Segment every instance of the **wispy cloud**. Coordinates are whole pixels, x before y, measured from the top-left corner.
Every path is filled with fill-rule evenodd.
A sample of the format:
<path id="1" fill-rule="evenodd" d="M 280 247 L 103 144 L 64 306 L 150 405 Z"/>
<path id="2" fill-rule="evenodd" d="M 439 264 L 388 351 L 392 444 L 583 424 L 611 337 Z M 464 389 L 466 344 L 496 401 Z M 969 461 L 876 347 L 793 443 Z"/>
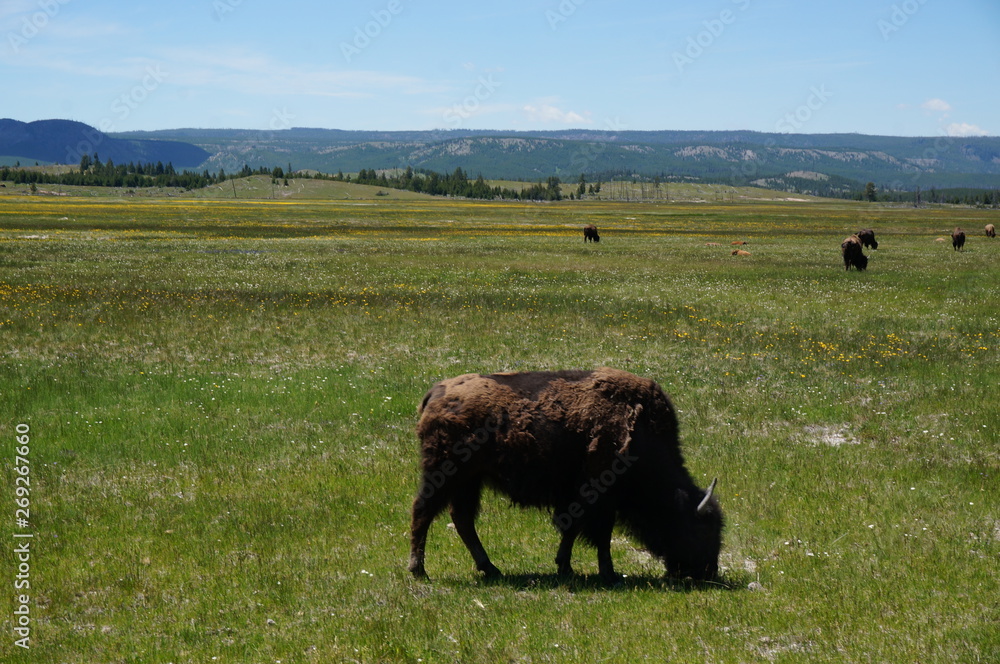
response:
<path id="1" fill-rule="evenodd" d="M 989 135 L 989 132 L 976 125 L 968 123 L 951 123 L 944 128 L 948 136 L 957 137 L 982 136 Z"/>
<path id="2" fill-rule="evenodd" d="M 523 106 L 522 110 L 529 121 L 548 124 L 581 125 L 590 124 L 590 121 L 582 115 L 574 111 L 568 110 L 563 110 L 549 103 L 542 103 L 538 105 L 530 104 Z"/>
<path id="3" fill-rule="evenodd" d="M 79 57 L 55 47 L 41 50 L 33 56 L 32 67 L 86 79 L 90 78 L 117 79 L 124 85 L 134 84 L 137 77 L 142 78 L 147 67 L 159 67 L 170 85 L 217 92 L 221 90 L 255 96 L 298 96 L 364 98 L 387 92 L 399 95 L 418 94 L 434 88 L 421 78 L 376 71 L 315 68 L 288 64 L 242 49 L 210 49 L 194 50 L 174 47 L 149 50 L 143 54 L 111 60 L 95 60 Z"/>
<path id="4" fill-rule="evenodd" d="M 952 108 L 950 104 L 944 100 L 939 98 L 932 98 L 925 101 L 921 104 L 921 108 L 928 111 L 945 113 L 949 112 Z"/>

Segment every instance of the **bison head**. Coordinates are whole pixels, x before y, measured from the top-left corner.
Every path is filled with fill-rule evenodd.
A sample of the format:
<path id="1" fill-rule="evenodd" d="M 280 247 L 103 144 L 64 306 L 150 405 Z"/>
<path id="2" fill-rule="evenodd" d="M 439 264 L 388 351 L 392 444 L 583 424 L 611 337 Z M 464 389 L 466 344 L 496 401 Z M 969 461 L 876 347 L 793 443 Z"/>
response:
<path id="1" fill-rule="evenodd" d="M 713 481 L 703 495 L 692 495 L 685 491 L 679 489 L 676 496 L 677 508 L 676 516 L 682 521 L 675 529 L 676 536 L 669 543 L 664 557 L 665 565 L 670 576 L 678 578 L 691 578 L 697 580 L 711 580 L 718 576 L 718 560 L 722 542 L 723 519 L 721 509 L 716 499 L 712 496 L 717 480 Z"/>

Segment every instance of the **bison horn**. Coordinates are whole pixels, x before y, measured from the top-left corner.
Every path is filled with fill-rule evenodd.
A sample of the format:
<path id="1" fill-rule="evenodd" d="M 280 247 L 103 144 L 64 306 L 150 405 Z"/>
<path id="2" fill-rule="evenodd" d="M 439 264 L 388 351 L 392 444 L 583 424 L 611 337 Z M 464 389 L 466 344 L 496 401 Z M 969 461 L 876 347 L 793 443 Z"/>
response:
<path id="1" fill-rule="evenodd" d="M 696 512 L 699 516 L 705 514 L 710 500 L 717 482 L 717 477 L 711 483 L 706 491 L 705 496 L 696 508 Z"/>

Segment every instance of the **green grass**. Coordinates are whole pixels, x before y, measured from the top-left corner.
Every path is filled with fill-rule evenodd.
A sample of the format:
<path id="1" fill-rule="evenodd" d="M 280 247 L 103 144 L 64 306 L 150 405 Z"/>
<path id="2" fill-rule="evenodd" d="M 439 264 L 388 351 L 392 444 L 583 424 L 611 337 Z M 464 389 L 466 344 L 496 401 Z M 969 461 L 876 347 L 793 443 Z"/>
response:
<path id="1" fill-rule="evenodd" d="M 13 534 L 15 425 L 31 427 L 31 651 L 14 646 L 15 558 L 11 534 L 0 558 L 4 658 L 38 662 L 360 662 L 681 661 L 989 662 L 1000 658 L 1000 501 L 997 387 L 1000 376 L 1000 323 L 994 303 L 1000 247 L 979 232 L 997 214 L 960 208 L 898 209 L 848 203 L 486 205 L 442 200 L 251 202 L 7 197 L 0 204 L 0 425 L 8 442 L 2 489 Z M 444 516 L 431 528 L 427 564 L 433 583 L 418 582 L 407 574 L 409 508 L 417 486 L 416 404 L 433 381 L 463 372 L 600 366 L 626 368 L 657 380 L 676 402 L 688 468 L 703 486 L 716 475 L 725 518 L 723 584 L 697 588 L 664 578 L 662 567 L 622 535 L 612 543 L 617 569 L 628 576 L 622 589 L 600 586 L 594 552 L 581 544 L 569 582 L 555 577 L 556 536 L 545 513 L 512 508 L 501 498 L 486 496 L 479 532 L 505 580 L 485 583 Z M 838 243 L 861 226 L 875 227 L 880 243 L 865 273 L 843 271 Z M 958 224 L 971 234 L 964 253 L 936 240 Z M 601 244 L 584 244 L 580 228 L 591 221 L 601 229 Z M 736 239 L 749 240 L 750 257 L 729 256 Z"/>

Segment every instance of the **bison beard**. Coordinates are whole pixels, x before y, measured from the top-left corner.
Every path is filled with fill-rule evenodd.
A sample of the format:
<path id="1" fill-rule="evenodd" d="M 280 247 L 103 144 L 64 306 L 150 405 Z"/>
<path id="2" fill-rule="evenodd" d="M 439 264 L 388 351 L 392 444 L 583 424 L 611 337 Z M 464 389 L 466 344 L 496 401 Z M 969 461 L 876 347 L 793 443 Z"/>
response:
<path id="1" fill-rule="evenodd" d="M 555 560 L 560 574 L 569 574 L 572 547 L 579 536 L 596 547 L 600 575 L 607 583 L 617 583 L 609 546 L 616 519 L 654 555 L 662 559 L 671 576 L 710 579 L 717 575 L 723 521 L 718 502 L 712 495 L 715 481 L 706 492 L 697 487 L 685 468 L 679 444 L 677 420 L 671 402 L 655 382 L 623 371 L 606 368 L 591 371 L 468 374 L 437 383 L 423 398 L 417 430 L 422 449 L 422 480 L 412 511 L 410 571 L 417 577 L 425 577 L 425 548 L 429 525 L 448 506 L 455 528 L 480 571 L 491 577 L 501 574 L 489 559 L 474 527 L 484 484 L 507 496 L 518 505 L 553 509 L 553 522 L 562 536 Z"/>

